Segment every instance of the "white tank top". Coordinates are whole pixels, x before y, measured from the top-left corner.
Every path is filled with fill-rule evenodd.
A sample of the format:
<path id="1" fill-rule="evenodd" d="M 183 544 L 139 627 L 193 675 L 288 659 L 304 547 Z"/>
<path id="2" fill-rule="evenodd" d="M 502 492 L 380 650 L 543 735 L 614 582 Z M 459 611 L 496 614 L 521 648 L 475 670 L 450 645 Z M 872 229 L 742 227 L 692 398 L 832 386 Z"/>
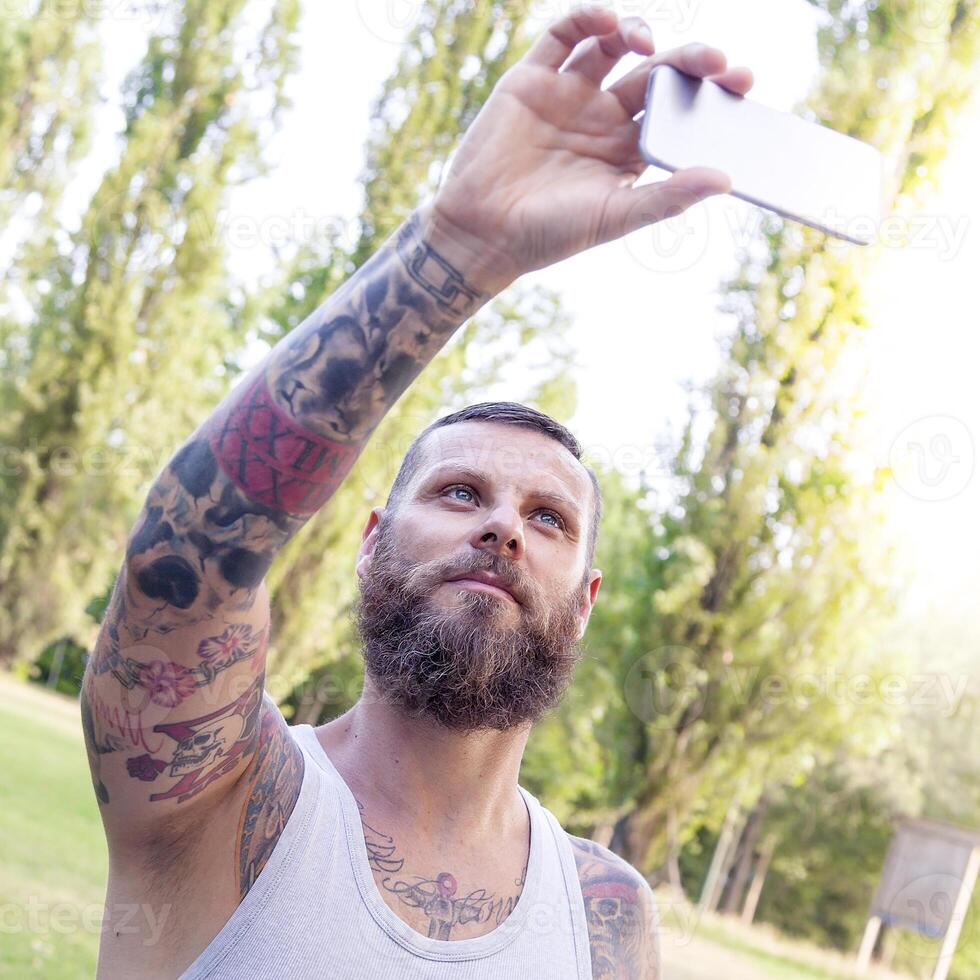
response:
<path id="1" fill-rule="evenodd" d="M 304 774 L 298 799 L 269 860 L 239 906 L 212 941 L 181 976 L 181 980 L 220 978 L 239 980 L 326 978 L 341 980 L 394 980 L 400 978 L 471 980 L 592 980 L 592 970 L 584 902 L 570 842 L 554 816 L 531 793 L 519 787 L 531 817 L 530 850 L 524 887 L 513 910 L 501 924 L 483 936 L 455 941 L 424 937 L 399 918 L 382 899 L 371 872 L 358 809 L 353 794 L 321 746 L 310 724 L 289 727 L 304 754 Z"/>

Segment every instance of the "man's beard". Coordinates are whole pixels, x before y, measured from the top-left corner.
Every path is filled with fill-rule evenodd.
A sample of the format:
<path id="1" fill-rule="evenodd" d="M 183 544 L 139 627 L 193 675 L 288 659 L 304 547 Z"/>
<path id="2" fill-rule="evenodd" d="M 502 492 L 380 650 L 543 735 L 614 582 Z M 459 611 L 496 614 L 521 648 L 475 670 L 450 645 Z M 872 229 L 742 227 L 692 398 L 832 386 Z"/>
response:
<path id="1" fill-rule="evenodd" d="M 387 528 L 381 528 L 369 570 L 361 585 L 355 612 L 367 669 L 381 700 L 414 716 L 431 719 L 454 731 L 505 730 L 538 719 L 561 700 L 580 657 L 577 640 L 580 588 L 549 610 L 538 588 L 509 560 L 486 551 L 465 559 L 454 557 L 419 564 L 401 556 L 393 546 Z M 466 588 L 452 609 L 439 607 L 431 597 L 446 579 L 477 569 L 497 575 L 521 602 L 516 610 L 504 611 L 507 598 Z M 505 615 L 512 620 L 514 612 L 520 618 L 516 624 L 501 622 Z"/>

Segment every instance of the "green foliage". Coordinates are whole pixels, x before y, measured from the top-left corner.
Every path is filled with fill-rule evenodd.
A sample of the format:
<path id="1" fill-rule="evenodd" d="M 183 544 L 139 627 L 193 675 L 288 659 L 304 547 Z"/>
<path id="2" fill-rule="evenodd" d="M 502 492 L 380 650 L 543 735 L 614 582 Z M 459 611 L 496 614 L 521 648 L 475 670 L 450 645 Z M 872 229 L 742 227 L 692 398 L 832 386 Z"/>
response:
<path id="1" fill-rule="evenodd" d="M 770 816 L 770 825 L 780 840 L 758 915 L 790 932 L 805 932 L 825 943 L 853 949 L 858 940 L 892 830 L 891 820 L 901 815 L 933 817 L 969 826 L 980 826 L 976 692 L 955 703 L 906 704 L 889 712 L 888 737 L 876 749 L 869 740 L 821 771 Z M 931 4 L 928 13 L 918 4 L 880 2 L 874 5 L 819 4 L 830 16 L 819 36 L 821 56 L 827 69 L 819 97 L 812 102 L 819 118 L 889 149 L 896 210 L 905 213 L 923 205 L 939 173 L 958 120 L 971 100 L 980 46 L 980 8 L 960 1 Z M 917 627 L 903 621 L 881 641 L 891 672 L 930 671 L 955 686 L 974 672 L 970 626 L 953 634 L 949 610 L 932 610 Z M 894 966 L 924 976 L 938 951 L 934 942 L 917 941 L 905 933 L 889 940 L 897 945 Z M 975 938 L 980 912 L 974 898 L 950 976 L 974 977 L 980 969 L 980 954 Z M 963 651 L 959 661 L 947 657 L 943 675 L 937 670 L 936 651 Z"/>
<path id="2" fill-rule="evenodd" d="M 88 653 L 87 648 L 76 641 L 73 637 L 64 636 L 46 645 L 31 666 L 29 678 L 39 683 L 53 688 L 62 693 L 77 696 L 81 689 L 81 684 Z"/>
<path id="3" fill-rule="evenodd" d="M 678 854 L 685 886 L 697 892 L 731 802 L 748 810 L 764 791 L 773 801 L 764 825 L 779 841 L 758 915 L 786 931 L 845 949 L 856 943 L 895 815 L 920 814 L 972 825 L 980 823 L 976 696 L 966 698 L 951 716 L 909 709 L 899 715 L 855 697 L 846 680 L 864 672 L 872 689 L 884 673 L 909 668 L 935 636 L 902 645 L 882 638 L 896 596 L 877 505 L 884 473 L 860 466 L 862 406 L 849 372 L 866 320 L 861 287 L 876 252 L 833 249 L 822 235 L 769 218 L 726 287 L 723 309 L 734 321 L 721 369 L 692 404 L 690 421 L 662 474 L 644 474 L 637 483 L 600 471 L 605 513 L 595 561 L 605 578 L 567 701 L 535 729 L 521 775 L 570 831 L 604 838 L 645 871 Z M 46 681 L 60 648 L 69 679 L 110 594 L 105 589 L 150 480 L 238 377 L 246 338 L 277 342 L 347 280 L 435 185 L 459 135 L 523 47 L 530 2 L 434 0 L 426 5 L 374 107 L 362 181 L 364 203 L 354 246 L 329 237 L 290 256 L 276 285 L 251 293 L 234 281 L 213 230 L 230 185 L 263 172 L 263 147 L 283 110 L 295 56 L 296 0 L 184 0 L 154 37 L 122 92 L 126 120 L 118 155 L 74 230 L 58 224 L 66 186 L 86 148 L 100 61 L 95 31 L 85 12 L 41 19 L 0 14 L 0 220 L 14 256 L 0 292 L 0 661 L 41 651 L 34 673 Z M 518 285 L 465 325 L 387 416 L 339 492 L 286 548 L 269 575 L 274 622 L 267 683 L 288 716 L 311 723 L 341 713 L 359 697 L 362 668 L 348 614 L 355 594 L 354 557 L 370 507 L 381 504 L 410 441 L 436 416 L 485 397 L 518 398 L 564 420 L 574 411 L 566 317 L 556 295 Z M 818 41 L 823 72 L 800 112 L 883 148 L 894 210 L 908 213 L 925 201 L 971 93 L 980 40 L 980 11 L 963 0 L 917 3 L 810 0 L 823 16 Z M 976 976 L 980 963 L 975 943 L 963 945 L 953 976 Z M 254 58 L 240 59 L 234 37 L 252 30 Z M 977 901 L 967 931 L 980 929 Z"/>
<path id="4" fill-rule="evenodd" d="M 81 3 L 57 11 L 45 10 L 33 17 L 27 4 L 6 4 L 0 14 L 0 189 L 0 223 L 5 239 L 12 234 L 18 245 L 49 223 L 60 193 L 77 160 L 87 149 L 99 59 L 90 6 Z M 21 225 L 11 228 L 11 221 Z"/>
<path id="5" fill-rule="evenodd" d="M 858 772 L 853 759 L 839 758 L 817 772 L 803 787 L 783 794 L 783 799 L 768 813 L 767 828 L 785 842 L 775 853 L 757 913 L 760 920 L 774 924 L 783 932 L 844 950 L 856 949 L 866 924 L 866 918 L 898 812 L 888 802 L 878 779 Z M 864 769 L 878 763 L 865 761 Z"/>
<path id="6" fill-rule="evenodd" d="M 150 38 L 146 56 L 126 82 L 122 95 L 127 115 L 118 163 L 105 174 L 76 231 L 43 225 L 19 253 L 16 273 L 21 303 L 0 308 L 0 331 L 12 356 L 0 382 L 0 443 L 8 448 L 0 476 L 0 660 L 28 656 L 50 637 L 69 634 L 87 638 L 82 598 L 102 588 L 119 559 L 126 536 L 150 481 L 185 436 L 204 419 L 229 385 L 224 358 L 241 343 L 248 326 L 247 308 L 237 310 L 222 246 L 212 232 L 229 183 L 261 170 L 260 145 L 283 105 L 282 86 L 293 66 L 297 0 L 276 0 L 263 21 L 249 0 L 187 1 L 168 10 L 172 21 Z M 43 17 L 20 27 L 23 45 L 61 25 L 68 60 L 80 42 L 60 17 Z M 235 38 L 248 30 L 257 55 L 246 61 L 236 56 Z"/>
<path id="7" fill-rule="evenodd" d="M 645 478 L 636 489 L 611 493 L 597 560 L 606 577 L 590 626 L 591 645 L 569 702 L 543 726 L 554 746 L 584 717 L 590 719 L 595 744 L 576 745 L 548 788 L 585 831 L 594 831 L 645 871 L 660 868 L 668 855 L 713 844 L 730 803 L 748 810 L 763 792 L 783 787 L 822 802 L 827 823 L 822 842 L 787 830 L 774 875 L 793 866 L 810 933 L 828 944 L 852 941 L 889 832 L 873 805 L 877 791 L 859 783 L 837 794 L 840 822 L 823 772 L 842 751 L 863 759 L 896 747 L 894 716 L 876 693 L 887 674 L 909 667 L 882 638 L 898 596 L 881 514 L 880 493 L 888 474 L 863 465 L 861 389 L 853 382 L 865 316 L 861 284 L 873 264 L 875 249 L 841 251 L 820 234 L 769 218 L 725 289 L 723 308 L 736 322 L 719 373 L 701 393 L 663 483 Z M 826 15 L 819 39 L 824 72 L 800 112 L 880 146 L 888 164 L 890 197 L 899 213 L 926 195 L 970 91 L 970 67 L 976 63 L 979 14 L 967 3 L 942 6 L 948 18 L 926 45 L 919 37 L 916 5 L 880 2 L 876 5 L 820 4 Z M 532 740 L 525 768 L 545 785 L 552 754 Z M 851 883 L 832 885 L 833 877 L 849 873 L 849 851 L 868 844 Z M 706 870 L 710 850 L 693 863 Z M 883 813 L 899 812 L 896 800 Z"/>
<path id="8" fill-rule="evenodd" d="M 62 693 L 78 696 L 81 690 L 82 680 L 89 653 L 88 647 L 80 642 L 74 636 L 66 635 L 54 640 L 46 645 L 26 670 L 26 678 L 54 689 Z M 103 593 L 92 598 L 86 605 L 84 611 L 96 625 L 100 624 L 110 601 L 115 581 L 114 575 L 112 581 Z"/>
<path id="9" fill-rule="evenodd" d="M 845 950 L 856 950 L 895 826 L 902 817 L 924 817 L 976 828 L 980 823 L 977 793 L 978 726 L 980 703 L 977 692 L 959 684 L 969 675 L 956 673 L 954 659 L 948 673 L 935 672 L 935 650 L 962 651 L 964 658 L 972 655 L 972 641 L 947 613 L 931 610 L 928 630 L 898 623 L 891 648 L 908 647 L 906 675 L 934 681 L 944 676 L 961 695 L 950 700 L 936 689 L 918 699 L 906 698 L 890 712 L 892 737 L 884 751 L 865 753 L 851 743 L 840 749 L 800 787 L 784 790 L 767 815 L 765 827 L 779 842 L 765 884 L 757 917 L 786 933 Z M 938 953 L 938 943 L 903 931 L 885 938 L 894 948 L 893 965 L 915 976 L 928 975 Z M 966 980 L 980 970 L 980 906 L 975 897 L 964 925 L 951 976 Z M 709 832 L 701 857 L 685 854 L 682 863 L 694 888 L 700 884 L 716 838 Z"/>

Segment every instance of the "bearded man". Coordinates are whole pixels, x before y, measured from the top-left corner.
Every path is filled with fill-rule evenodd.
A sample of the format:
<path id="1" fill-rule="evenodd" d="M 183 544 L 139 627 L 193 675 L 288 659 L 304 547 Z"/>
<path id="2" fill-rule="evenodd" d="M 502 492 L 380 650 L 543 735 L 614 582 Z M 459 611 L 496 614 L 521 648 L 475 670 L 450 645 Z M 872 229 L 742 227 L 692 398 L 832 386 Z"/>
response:
<path id="1" fill-rule="evenodd" d="M 271 615 L 264 576 L 278 551 L 334 493 L 389 408 L 466 319 L 521 275 L 670 216 L 731 186 L 726 175 L 702 167 L 679 171 L 660 184 L 633 186 L 645 167 L 636 147 L 649 70 L 662 62 L 744 94 L 753 82 L 748 69 L 727 69 L 722 51 L 696 44 L 656 54 L 648 26 L 601 8 L 582 8 L 555 22 L 500 80 L 463 140 L 439 192 L 412 212 L 384 246 L 237 385 L 159 474 L 129 537 L 124 561 L 83 686 L 82 710 L 89 760 L 111 856 L 99 977 L 270 978 L 651 978 L 659 975 L 655 906 L 649 886 L 637 871 L 605 848 L 567 835 L 550 812 L 517 781 L 530 728 L 566 691 L 602 577 L 592 565 L 601 508 L 598 485 L 570 431 L 530 407 L 507 402 L 478 404 L 434 422 L 411 445 L 384 506 L 370 510 L 357 559 L 357 620 L 365 661 L 364 692 L 352 709 L 325 724 L 289 726 L 263 686 Z M 629 51 L 645 56 L 634 69 L 603 88 L 609 70 Z"/>

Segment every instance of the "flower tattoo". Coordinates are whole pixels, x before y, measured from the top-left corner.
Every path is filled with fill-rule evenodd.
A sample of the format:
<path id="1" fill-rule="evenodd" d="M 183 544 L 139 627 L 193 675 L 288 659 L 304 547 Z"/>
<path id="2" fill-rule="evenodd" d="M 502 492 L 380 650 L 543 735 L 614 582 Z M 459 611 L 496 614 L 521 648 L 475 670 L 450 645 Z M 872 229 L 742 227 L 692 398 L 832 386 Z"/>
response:
<path id="1" fill-rule="evenodd" d="M 194 676 L 190 670 L 177 663 L 155 660 L 139 666 L 139 684 L 148 691 L 149 699 L 159 705 L 172 708 L 176 706 L 187 697 L 194 693 L 197 684 Z"/>
<path id="2" fill-rule="evenodd" d="M 198 655 L 208 661 L 215 667 L 236 662 L 253 653 L 256 646 L 256 640 L 252 635 L 252 629 L 249 624 L 237 623 L 228 626 L 220 635 L 211 637 L 202 641 L 198 649 Z"/>

